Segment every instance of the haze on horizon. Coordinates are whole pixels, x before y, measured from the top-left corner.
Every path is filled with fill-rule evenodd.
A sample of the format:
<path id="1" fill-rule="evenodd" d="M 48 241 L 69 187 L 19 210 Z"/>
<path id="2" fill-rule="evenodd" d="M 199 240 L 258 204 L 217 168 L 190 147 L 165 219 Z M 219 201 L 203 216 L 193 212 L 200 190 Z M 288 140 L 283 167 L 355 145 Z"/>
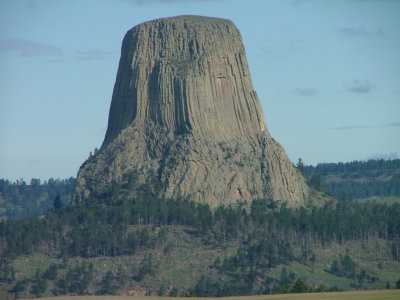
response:
<path id="1" fill-rule="evenodd" d="M 142 22 L 156 18 L 187 14 L 203 15 L 231 19 L 240 30 L 246 48 L 252 79 L 263 108 L 267 125 L 273 137 L 282 144 L 293 162 L 300 157 L 308 164 L 357 160 L 378 157 L 397 158 L 400 154 L 400 43 L 400 1 L 386 0 L 254 0 L 244 7 L 241 0 L 91 0 L 83 1 L 20 0 L 22 1 L 0 1 L 0 177 L 14 180 L 20 178 L 63 178 L 74 176 L 91 151 L 100 147 L 107 127 L 108 112 L 119 59 L 122 38 L 127 30 Z"/>

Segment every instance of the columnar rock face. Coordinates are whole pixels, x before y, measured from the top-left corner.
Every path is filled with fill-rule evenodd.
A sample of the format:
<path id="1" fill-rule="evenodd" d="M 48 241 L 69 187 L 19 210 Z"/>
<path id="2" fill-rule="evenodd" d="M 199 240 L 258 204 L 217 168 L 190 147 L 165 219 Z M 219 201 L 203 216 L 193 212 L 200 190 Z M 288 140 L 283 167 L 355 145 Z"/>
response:
<path id="1" fill-rule="evenodd" d="M 103 194 L 115 183 L 130 189 L 132 195 L 139 185 L 148 182 L 159 186 L 160 197 L 188 198 L 215 206 L 266 197 L 279 201 L 285 201 L 292 206 L 304 205 L 309 197 L 309 191 L 302 177 L 288 159 L 283 149 L 268 133 L 259 101 L 253 88 L 240 33 L 230 20 L 193 16 L 180 16 L 147 22 L 136 26 L 127 33 L 122 44 L 121 57 L 112 99 L 106 136 L 99 152 L 84 163 L 79 171 L 74 199 L 78 201 Z M 128 183 L 133 173 L 137 179 L 133 185 Z"/>

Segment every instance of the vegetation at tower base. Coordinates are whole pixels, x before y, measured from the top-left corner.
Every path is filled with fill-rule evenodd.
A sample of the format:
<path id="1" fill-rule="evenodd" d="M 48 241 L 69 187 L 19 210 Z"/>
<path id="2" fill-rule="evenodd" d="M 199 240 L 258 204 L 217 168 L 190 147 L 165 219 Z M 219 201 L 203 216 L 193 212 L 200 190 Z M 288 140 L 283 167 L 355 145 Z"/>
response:
<path id="1" fill-rule="evenodd" d="M 380 160 L 358 161 L 343 163 L 323 163 L 316 166 L 303 165 L 303 170 L 304 176 L 311 187 L 320 190 L 337 198 L 343 198 L 343 196 L 362 202 L 373 201 L 390 204 L 395 202 L 400 203 L 400 159 L 393 160 Z M 64 205 L 69 204 L 74 189 L 75 179 L 71 177 L 68 179 L 52 179 L 42 182 L 38 179 L 31 179 L 28 183 L 21 179 L 14 182 L 0 178 L 0 219 L 20 219 L 42 214 L 53 207 L 57 194 Z M 133 184 L 133 178 L 138 176 L 132 173 L 126 177 L 126 188 Z"/>
<path id="2" fill-rule="evenodd" d="M 0 273 L 1 286 L 3 294 L 25 296 L 95 294 L 145 294 L 214 296 L 347 289 L 384 288 L 388 285 L 395 287 L 400 275 L 400 204 L 359 203 L 346 199 L 316 207 L 292 208 L 270 199 L 256 199 L 250 205 L 245 203 L 234 206 L 221 206 L 212 211 L 209 205 L 183 199 L 163 199 L 156 197 L 157 193 L 152 184 L 142 184 L 134 198 L 123 187 L 115 185 L 100 199 L 83 201 L 78 205 L 58 208 L 41 217 L 22 220 L 0 222 L 1 257 L 2 261 Z"/>
<path id="3" fill-rule="evenodd" d="M 236 207 L 221 207 L 211 210 L 209 206 L 184 199 L 161 199 L 155 196 L 158 192 L 151 180 L 146 184 L 139 184 L 137 174 L 131 173 L 123 185 L 115 184 L 97 200 L 89 199 L 76 206 L 56 206 L 56 197 L 48 200 L 47 206 L 52 210 L 43 216 L 17 221 L 4 221 L 0 223 L 0 298 L 63 294 L 72 295 L 90 293 L 117 294 L 204 295 L 221 295 L 292 292 L 305 284 L 308 291 L 343 289 L 395 288 L 400 278 L 399 205 L 382 202 L 360 202 L 344 189 L 337 205 L 328 203 L 320 207 L 291 208 L 271 200 L 256 200 L 252 204 L 244 203 Z M 328 178 L 346 178 L 350 181 L 359 179 L 394 182 L 398 160 L 332 164 L 321 175 L 323 185 Z M 21 195 L 35 201 L 33 190 L 46 191 L 52 187 L 46 181 L 38 186 L 4 181 L 3 190 L 12 191 L 2 195 Z M 130 186 L 139 186 L 137 194 L 133 196 L 127 192 Z M 61 184 L 60 191 L 67 190 L 68 181 L 53 180 Z M 309 167 L 305 166 L 306 176 L 310 179 Z"/>

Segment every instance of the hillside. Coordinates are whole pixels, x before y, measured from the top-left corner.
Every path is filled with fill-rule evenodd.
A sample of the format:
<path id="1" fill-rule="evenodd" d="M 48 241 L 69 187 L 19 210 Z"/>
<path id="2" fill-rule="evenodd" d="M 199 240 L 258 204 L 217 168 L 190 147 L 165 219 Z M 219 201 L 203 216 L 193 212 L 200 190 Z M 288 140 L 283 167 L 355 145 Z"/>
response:
<path id="1" fill-rule="evenodd" d="M 0 272 L 2 298 L 14 296 L 30 297 L 35 296 L 97 294 L 117 294 L 211 296 L 221 296 L 336 290 L 394 288 L 400 276 L 400 219 L 400 206 L 374 203 L 361 204 L 344 200 L 319 207 L 291 208 L 271 200 L 256 200 L 249 207 L 245 204 L 234 207 L 220 207 L 213 211 L 205 204 L 180 200 L 165 200 L 154 197 L 154 192 L 149 185 L 142 185 L 141 194 L 134 198 L 128 196 L 123 187 L 116 187 L 94 205 L 90 201 L 83 205 L 62 208 L 49 212 L 43 217 L 17 221 L 0 222 L 1 255 L 2 265 Z"/>
<path id="2" fill-rule="evenodd" d="M 159 246 L 154 249 L 148 250 L 133 256 L 111 257 L 100 257 L 88 259 L 78 258 L 71 258 L 65 261 L 42 254 L 27 256 L 22 256 L 12 263 L 18 277 L 24 274 L 29 279 L 25 288 L 18 293 L 20 297 L 34 297 L 36 269 L 40 269 L 43 275 L 52 265 L 62 266 L 57 269 L 57 276 L 55 280 L 47 280 L 46 289 L 41 296 L 46 296 L 67 294 L 71 295 L 88 294 L 106 294 L 175 296 L 193 295 L 197 292 L 202 292 L 202 288 L 206 288 L 210 296 L 217 296 L 219 287 L 216 282 L 235 283 L 234 278 L 231 274 L 221 274 L 214 266 L 215 259 L 223 260 L 224 253 L 233 254 L 236 246 L 233 241 L 227 241 L 223 251 L 214 245 L 206 245 L 198 239 L 188 235 L 183 228 L 174 227 L 168 230 L 168 246 Z M 261 281 L 269 280 L 272 291 L 261 290 L 255 290 L 254 294 L 276 293 L 285 292 L 285 288 L 278 290 L 279 285 L 285 284 L 291 289 L 299 279 L 317 291 L 367 289 L 386 289 L 388 282 L 391 288 L 396 288 L 396 281 L 392 278 L 399 278 L 400 263 L 394 263 L 386 250 L 380 257 L 375 248 L 377 244 L 385 250 L 385 241 L 379 240 L 373 243 L 367 241 L 356 243 L 344 243 L 333 248 L 316 246 L 314 252 L 317 258 L 313 266 L 304 264 L 296 261 L 288 264 L 281 264 L 269 269 L 266 277 L 257 276 L 253 284 L 262 286 Z M 366 269 L 368 278 L 354 278 L 350 279 L 333 275 L 323 269 L 330 267 L 331 260 L 340 258 L 338 253 L 346 253 L 346 249 L 352 249 L 356 246 L 364 248 L 369 255 L 365 256 L 352 250 L 348 253 L 357 261 L 357 267 Z M 152 260 L 152 270 L 141 279 L 138 274 L 146 267 L 146 262 L 150 256 Z M 89 269 L 92 264 L 93 269 L 90 282 L 85 286 L 84 276 L 79 273 Z M 2 286 L 3 291 L 15 288 L 16 282 Z M 206 281 L 201 281 L 201 274 L 207 274 Z M 14 293 L 8 293 L 9 298 Z M 208 296 L 205 292 L 202 296 Z M 1 295 L 1 299 L 7 298 Z"/>
<path id="3" fill-rule="evenodd" d="M 327 192 L 338 199 L 344 197 L 355 199 L 362 201 L 375 200 L 380 202 L 385 201 L 389 203 L 394 202 L 400 202 L 400 159 L 390 160 L 381 160 L 358 161 L 343 163 L 321 163 L 316 166 L 305 166 L 303 172 L 308 180 L 309 184 L 319 189 Z"/>
<path id="4" fill-rule="evenodd" d="M 5 219 L 21 219 L 39 215 L 53 208 L 53 204 L 56 197 L 59 196 L 62 203 L 66 205 L 70 203 L 71 194 L 75 185 L 75 179 L 71 177 L 63 180 L 50 178 L 49 180 L 42 182 L 38 179 L 31 179 L 29 183 L 27 183 L 22 179 L 12 182 L 5 179 L 0 179 L 0 220 Z"/>

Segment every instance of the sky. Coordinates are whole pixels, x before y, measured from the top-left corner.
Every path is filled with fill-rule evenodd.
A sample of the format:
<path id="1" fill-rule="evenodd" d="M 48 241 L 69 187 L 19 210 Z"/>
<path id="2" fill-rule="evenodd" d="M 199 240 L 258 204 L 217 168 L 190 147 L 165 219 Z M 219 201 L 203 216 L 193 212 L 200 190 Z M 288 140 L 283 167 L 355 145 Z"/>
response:
<path id="1" fill-rule="evenodd" d="M 269 131 L 276 140 L 283 145 L 290 159 L 295 163 L 300 157 L 307 164 L 326 162 L 343 162 L 383 157 L 398 158 L 400 153 L 400 1 L 394 0 L 116 0 L 0 0 L 0 177 L 8 180 L 39 178 L 43 180 L 76 176 L 80 166 L 94 149 L 100 147 L 106 131 L 110 103 L 119 60 L 122 38 L 129 29 L 142 22 L 158 18 L 187 14 L 226 18 L 232 20 L 240 30 L 246 50 L 253 84 L 261 102 Z"/>

